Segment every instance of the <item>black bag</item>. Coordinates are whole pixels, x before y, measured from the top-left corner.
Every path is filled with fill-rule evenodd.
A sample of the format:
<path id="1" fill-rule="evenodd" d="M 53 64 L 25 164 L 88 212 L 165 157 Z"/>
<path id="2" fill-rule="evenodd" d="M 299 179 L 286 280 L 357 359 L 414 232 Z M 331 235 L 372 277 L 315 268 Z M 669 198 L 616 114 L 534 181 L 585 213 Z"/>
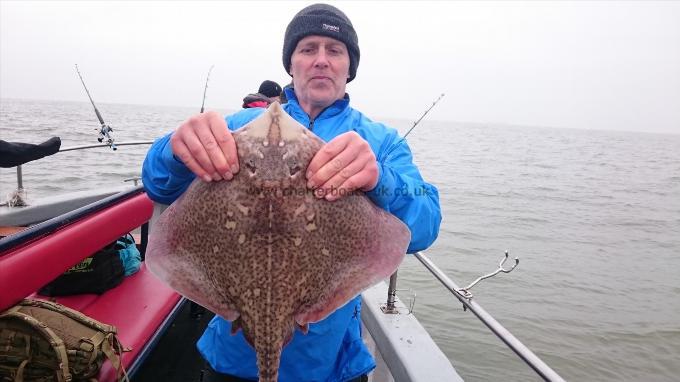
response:
<path id="1" fill-rule="evenodd" d="M 90 293 L 101 294 L 108 290 L 117 286 L 123 281 L 125 270 L 124 266 L 119 255 L 119 250 L 123 247 L 118 240 L 101 249 L 93 255 L 86 258 L 71 268 L 54 280 L 39 290 L 39 294 L 46 296 L 59 296 Z"/>

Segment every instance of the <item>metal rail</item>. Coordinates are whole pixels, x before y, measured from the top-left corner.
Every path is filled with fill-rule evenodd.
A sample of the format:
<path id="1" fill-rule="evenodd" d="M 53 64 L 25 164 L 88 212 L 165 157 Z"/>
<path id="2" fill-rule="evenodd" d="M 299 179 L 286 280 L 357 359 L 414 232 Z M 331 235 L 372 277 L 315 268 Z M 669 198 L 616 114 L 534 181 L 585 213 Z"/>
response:
<path id="1" fill-rule="evenodd" d="M 0 206 L 20 207 L 27 206 L 25 199 L 25 191 L 23 187 L 23 178 L 22 165 L 16 166 L 17 180 L 17 190 L 14 191 L 10 197 L 10 200 L 4 202 L 0 202 Z M 96 144 L 84 145 L 62 148 L 57 152 L 62 152 L 104 147 L 111 147 L 110 143 L 102 143 Z M 145 145 L 152 144 L 154 141 L 132 141 L 128 142 L 121 142 L 116 144 L 116 146 L 139 145 Z M 136 180 L 134 185 L 137 185 Z M 126 179 L 127 181 L 132 179 Z"/>
<path id="2" fill-rule="evenodd" d="M 106 143 L 99 143 L 101 144 L 96 144 L 76 146 L 61 148 L 59 152 L 71 151 L 76 150 L 87 149 L 101 147 L 110 147 L 110 145 Z M 153 144 L 153 141 L 132 141 L 130 142 L 122 142 L 116 143 L 116 146 L 137 145 Z"/>
<path id="3" fill-rule="evenodd" d="M 535 371 L 539 375 L 546 381 L 555 382 L 564 382 L 564 379 L 545 363 L 481 307 L 477 302 L 463 294 L 463 289 L 460 288 L 423 253 L 418 252 L 413 254 L 464 306 L 471 311 L 498 337 Z M 396 273 L 394 274 L 395 280 L 394 284 L 396 284 Z M 393 284 L 391 279 L 390 286 Z"/>

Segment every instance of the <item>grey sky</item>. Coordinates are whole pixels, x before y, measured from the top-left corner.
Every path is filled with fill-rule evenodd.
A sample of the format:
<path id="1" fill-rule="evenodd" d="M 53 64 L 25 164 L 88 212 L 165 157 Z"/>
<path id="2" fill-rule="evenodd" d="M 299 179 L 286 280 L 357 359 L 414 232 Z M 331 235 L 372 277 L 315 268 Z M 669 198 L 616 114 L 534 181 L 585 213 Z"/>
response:
<path id="1" fill-rule="evenodd" d="M 360 38 L 361 60 L 356 79 L 347 86 L 354 105 L 372 118 L 395 118 L 416 119 L 442 91 L 447 95 L 427 118 L 468 122 L 680 133 L 680 2 L 478 2 L 332 2 L 350 17 Z M 283 85 L 290 79 L 282 67 L 281 52 L 284 29 L 294 14 L 309 2 L 99 2 L 24 2 L 0 0 L 0 97 L 87 101 L 73 66 L 77 63 L 96 102 L 200 106 L 207 69 L 214 63 L 206 106 L 237 109 L 246 93 L 254 92 L 261 81 L 269 78 Z"/>

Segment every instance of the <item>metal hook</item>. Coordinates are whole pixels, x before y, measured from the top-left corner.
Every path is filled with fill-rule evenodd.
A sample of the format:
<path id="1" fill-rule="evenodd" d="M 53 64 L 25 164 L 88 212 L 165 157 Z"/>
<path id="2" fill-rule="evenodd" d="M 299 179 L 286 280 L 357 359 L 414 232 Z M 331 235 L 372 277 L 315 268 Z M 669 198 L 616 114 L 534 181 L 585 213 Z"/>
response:
<path id="1" fill-rule="evenodd" d="M 134 184 L 134 186 L 137 186 L 139 182 L 142 178 L 139 176 L 135 176 L 133 177 L 124 179 L 123 181 L 126 182 L 132 181 Z"/>
<path id="2" fill-rule="evenodd" d="M 408 314 L 413 314 L 417 295 L 416 291 L 410 288 L 406 288 L 408 289 L 397 289 L 396 292 L 400 291 L 409 292 L 412 294 L 412 298 L 409 298 L 408 309 Z"/>
<path id="3" fill-rule="evenodd" d="M 505 253 L 504 258 L 502 258 L 499 264 L 499 268 L 495 271 L 486 275 L 482 276 L 478 278 L 466 287 L 458 290 L 465 298 L 470 299 L 474 296 L 472 294 L 469 290 L 478 283 L 483 280 L 492 277 L 501 272 L 508 273 L 515 269 L 515 268 L 519 263 L 519 258 L 515 257 L 515 263 L 510 269 L 505 269 L 503 266 L 507 260 L 509 255 L 508 251 L 506 249 Z"/>
<path id="4" fill-rule="evenodd" d="M 381 311 L 386 314 L 401 314 L 400 307 L 394 306 L 397 299 L 396 292 L 400 292 L 402 291 L 409 292 L 413 296 L 408 299 L 408 304 L 407 308 L 408 310 L 407 314 L 413 314 L 416 300 L 417 294 L 414 289 L 409 288 L 405 289 L 395 289 L 393 292 L 393 298 L 391 306 L 388 300 L 388 304 L 381 305 Z"/>

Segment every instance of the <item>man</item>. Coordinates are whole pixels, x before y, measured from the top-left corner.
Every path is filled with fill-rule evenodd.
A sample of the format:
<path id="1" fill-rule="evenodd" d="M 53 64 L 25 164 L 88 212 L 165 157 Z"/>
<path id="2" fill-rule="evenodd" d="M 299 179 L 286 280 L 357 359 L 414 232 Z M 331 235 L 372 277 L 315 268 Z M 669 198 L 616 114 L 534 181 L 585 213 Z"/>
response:
<path id="1" fill-rule="evenodd" d="M 282 90 L 279 84 L 273 81 L 266 80 L 261 83 L 257 93 L 247 95 L 243 100 L 242 108 L 267 107 L 274 101 L 280 101 L 280 97 Z"/>
<path id="2" fill-rule="evenodd" d="M 378 206 L 392 213 L 409 226 L 412 235 L 409 252 L 425 249 L 436 239 L 441 218 L 437 189 L 424 181 L 415 165 L 406 142 L 399 137 L 397 131 L 370 120 L 349 105 L 349 97 L 345 92 L 346 84 L 355 78 L 360 56 L 357 36 L 351 22 L 343 12 L 329 5 L 316 4 L 305 8 L 295 15 L 286 29 L 283 50 L 283 65 L 292 78 L 293 88 L 285 90 L 288 101 L 283 107 L 286 112 L 327 142 L 311 161 L 307 169 L 308 187 L 316 190 L 318 196 L 333 201 L 353 190 L 362 190 Z M 214 112 L 197 115 L 186 121 L 173 133 L 157 141 L 150 150 L 144 164 L 143 179 L 149 196 L 156 201 L 169 204 L 183 193 L 196 175 L 207 182 L 231 180 L 239 170 L 235 143 L 230 131 L 237 129 L 261 114 L 262 108 L 243 110 L 224 119 Z M 291 342 L 283 349 L 280 368 L 280 381 L 363 381 L 376 364 L 361 339 L 360 326 L 361 297 L 357 297 L 320 322 L 310 325 L 307 335 L 296 332 Z M 209 365 L 206 379 L 210 381 L 237 381 L 258 380 L 254 351 L 245 341 L 241 332 L 230 336 L 231 323 L 216 316 L 196 345 Z"/>

